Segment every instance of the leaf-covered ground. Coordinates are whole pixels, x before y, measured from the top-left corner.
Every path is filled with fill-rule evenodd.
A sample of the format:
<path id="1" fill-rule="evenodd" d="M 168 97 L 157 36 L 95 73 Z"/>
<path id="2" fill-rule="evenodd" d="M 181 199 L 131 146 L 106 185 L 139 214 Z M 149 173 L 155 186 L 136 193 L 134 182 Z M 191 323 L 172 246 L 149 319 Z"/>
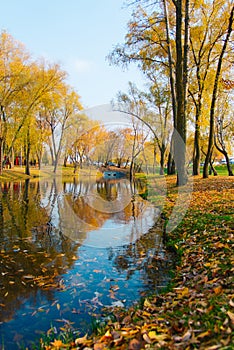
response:
<path id="1" fill-rule="evenodd" d="M 198 177 L 194 181 L 192 197 L 188 211 L 182 222 L 167 238 L 168 247 L 177 251 L 178 260 L 174 277 L 170 288 L 162 294 L 149 296 L 136 307 L 126 310 L 118 308 L 113 310 L 111 321 L 96 334 L 92 336 L 78 337 L 68 342 L 64 334 L 51 341 L 41 340 L 41 349 L 92 349 L 96 350 L 111 349 L 131 350 L 146 349 L 202 349 L 211 350 L 222 349 L 228 350 L 234 349 L 234 258 L 234 178 L 228 177 L 215 177 L 204 180 Z M 164 215 L 169 218 L 177 197 L 177 191 L 174 177 L 167 179 L 168 193 Z"/>

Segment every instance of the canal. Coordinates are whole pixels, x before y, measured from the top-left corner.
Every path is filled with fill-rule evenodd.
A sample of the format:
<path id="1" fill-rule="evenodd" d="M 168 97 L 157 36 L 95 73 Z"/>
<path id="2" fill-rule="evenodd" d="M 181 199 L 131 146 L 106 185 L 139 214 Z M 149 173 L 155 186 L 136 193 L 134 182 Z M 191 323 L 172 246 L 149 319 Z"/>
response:
<path id="1" fill-rule="evenodd" d="M 78 329 L 81 335 L 92 331 L 93 320 L 100 320 L 103 316 L 103 308 L 110 309 L 115 306 L 127 307 L 137 302 L 141 297 L 153 292 L 157 293 L 167 285 L 172 262 L 171 256 L 164 249 L 160 224 L 159 225 L 160 209 L 147 202 L 147 187 L 145 183 L 137 182 L 131 185 L 127 179 L 96 180 L 87 177 L 83 179 L 69 178 L 56 180 L 56 178 L 27 180 L 19 182 L 7 182 L 1 184 L 0 201 L 0 349 L 18 349 L 22 346 L 29 346 L 38 340 L 42 333 L 53 327 L 57 331 L 68 325 Z"/>

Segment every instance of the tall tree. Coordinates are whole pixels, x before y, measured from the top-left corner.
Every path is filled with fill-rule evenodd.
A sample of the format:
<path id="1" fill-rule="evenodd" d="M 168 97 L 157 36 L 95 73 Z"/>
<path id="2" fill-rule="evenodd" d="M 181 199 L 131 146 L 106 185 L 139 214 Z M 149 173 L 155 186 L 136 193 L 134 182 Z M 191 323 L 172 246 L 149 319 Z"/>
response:
<path id="1" fill-rule="evenodd" d="M 17 100 L 22 91 L 28 84 L 31 79 L 28 73 L 30 62 L 30 57 L 22 44 L 17 41 L 10 35 L 7 32 L 3 31 L 0 36 L 0 110 L 0 174 L 2 171 L 2 162 L 3 158 L 1 155 L 7 151 L 7 138 L 10 124 L 11 124 L 13 115 L 11 112 L 13 108 L 17 103 Z"/>
<path id="2" fill-rule="evenodd" d="M 64 139 L 64 135 L 65 131 L 69 126 L 68 120 L 76 114 L 79 119 L 78 114 L 82 107 L 79 98 L 78 94 L 69 86 L 62 84 L 58 89 L 51 94 L 45 102 L 45 116 L 46 120 L 50 127 L 51 131 L 51 137 L 52 141 L 51 145 L 51 149 L 54 161 L 53 165 L 54 167 L 53 172 L 56 173 L 62 149 Z"/>
<path id="3" fill-rule="evenodd" d="M 209 174 L 208 169 L 214 145 L 215 127 L 215 110 L 217 98 L 219 83 L 221 75 L 223 61 L 231 35 L 233 29 L 234 13 L 234 5 L 232 5 L 231 11 L 229 16 L 227 29 L 225 37 L 223 39 L 223 44 L 221 52 L 219 56 L 214 82 L 213 89 L 210 111 L 209 139 L 208 146 L 208 147 L 206 156 L 203 171 L 203 178 L 208 178 Z"/>
<path id="4" fill-rule="evenodd" d="M 174 133 L 174 156 L 176 161 L 177 173 L 177 183 L 179 186 L 187 183 L 186 152 L 186 125 L 187 117 L 186 113 L 187 101 L 187 94 L 188 72 L 188 51 L 189 29 L 189 0 L 185 0 L 185 9 L 183 9 L 183 0 L 174 1 L 176 13 L 176 68 L 175 72 L 176 80 L 176 103 L 177 107 L 175 129 L 176 133 Z M 183 19 L 185 23 L 183 28 Z"/>
<path id="5" fill-rule="evenodd" d="M 109 56 L 110 61 L 115 64 L 127 64 L 131 62 L 137 62 L 142 70 L 146 75 L 149 70 L 165 74 L 170 76 L 170 82 L 173 107 L 174 127 L 176 131 L 174 134 L 174 154 L 176 158 L 178 178 L 178 185 L 186 184 L 187 180 L 186 161 L 186 125 L 187 89 L 188 59 L 189 25 L 189 0 L 175 0 L 170 4 L 175 14 L 176 24 L 173 24 L 173 30 L 170 33 L 169 21 L 173 17 L 168 15 L 167 6 L 167 2 L 163 2 L 164 8 L 163 13 L 157 3 L 153 1 L 155 10 L 151 13 L 147 14 L 146 10 L 140 7 L 133 13 L 133 19 L 129 24 L 129 31 L 127 35 L 125 44 L 121 46 L 117 46 Z M 171 49 L 172 45 L 174 49 L 173 55 Z M 173 39 L 169 36 L 173 32 Z"/>
<path id="6" fill-rule="evenodd" d="M 218 57 L 221 51 L 221 46 L 220 39 L 225 35 L 227 28 L 227 19 L 230 13 L 230 3 L 222 0 L 215 0 L 211 1 L 196 2 L 192 7 L 191 15 L 190 42 L 189 93 L 193 106 L 191 107 L 195 116 L 194 150 L 193 165 L 193 175 L 199 175 L 200 171 L 201 146 L 202 128 L 204 125 L 204 121 L 209 118 L 207 115 L 211 101 L 212 89 Z M 228 66 L 226 61 L 225 66 L 225 70 L 229 70 Z M 209 125 L 205 125 L 206 129 Z M 198 22 L 197 18 L 201 19 Z"/>
<path id="7" fill-rule="evenodd" d="M 231 94 L 225 89 L 225 91 L 219 93 L 218 101 L 217 105 L 215 121 L 215 136 L 214 140 L 215 146 L 220 153 L 224 156 L 229 176 L 234 176 L 231 166 L 230 161 L 229 154 L 228 150 L 232 150 L 231 145 L 233 141 L 233 135 L 234 135 L 232 127 L 234 126 L 233 115 L 233 110 L 232 112 L 233 107 L 232 103 L 233 95 Z M 225 87 L 223 83 L 221 84 Z"/>

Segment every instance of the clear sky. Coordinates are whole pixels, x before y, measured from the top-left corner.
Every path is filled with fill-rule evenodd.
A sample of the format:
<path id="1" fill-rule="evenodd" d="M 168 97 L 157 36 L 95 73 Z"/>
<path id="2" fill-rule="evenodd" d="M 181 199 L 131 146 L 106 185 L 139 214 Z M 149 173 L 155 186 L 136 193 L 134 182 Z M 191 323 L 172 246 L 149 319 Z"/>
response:
<path id="1" fill-rule="evenodd" d="M 128 71 L 122 71 L 121 67 L 110 66 L 106 58 L 116 44 L 124 42 L 124 36 L 127 31 L 127 25 L 132 10 L 124 6 L 124 0 L 5 0 L 0 0 L 1 8 L 0 26 L 1 30 L 5 30 L 17 40 L 23 43 L 28 51 L 36 58 L 43 57 L 53 63 L 59 63 L 64 70 L 69 74 L 68 83 L 73 86 L 80 96 L 83 106 L 87 108 L 108 103 L 115 97 L 118 91 L 127 91 L 128 81 L 134 82 L 139 88 L 143 87 L 143 76 L 133 64 Z"/>

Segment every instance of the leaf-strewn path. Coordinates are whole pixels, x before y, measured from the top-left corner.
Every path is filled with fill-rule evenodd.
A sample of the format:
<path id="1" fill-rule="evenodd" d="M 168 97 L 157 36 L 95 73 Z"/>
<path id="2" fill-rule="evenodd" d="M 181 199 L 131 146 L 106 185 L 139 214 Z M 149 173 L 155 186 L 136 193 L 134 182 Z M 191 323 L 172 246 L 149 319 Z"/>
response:
<path id="1" fill-rule="evenodd" d="M 176 230 L 171 233 L 167 243 L 178 251 L 178 261 L 172 285 L 168 292 L 155 296 L 148 297 L 138 307 L 125 310 L 120 309 L 114 310 L 114 321 L 110 321 L 101 334 L 90 337 L 77 338 L 73 341 L 64 345 L 65 341 L 63 337 L 46 344 L 42 342 L 41 346 L 45 349 L 93 349 L 97 350 L 110 349 L 127 349 L 131 350 L 144 349 L 202 349 L 211 350 L 222 349 L 228 350 L 234 349 L 234 253 L 234 179 L 230 177 L 217 177 L 204 180 L 198 177 L 194 179 L 193 194 L 189 209 L 183 221 Z M 168 197 L 165 209 L 165 215 L 169 217 L 177 196 L 174 178 L 169 178 L 168 183 Z"/>

